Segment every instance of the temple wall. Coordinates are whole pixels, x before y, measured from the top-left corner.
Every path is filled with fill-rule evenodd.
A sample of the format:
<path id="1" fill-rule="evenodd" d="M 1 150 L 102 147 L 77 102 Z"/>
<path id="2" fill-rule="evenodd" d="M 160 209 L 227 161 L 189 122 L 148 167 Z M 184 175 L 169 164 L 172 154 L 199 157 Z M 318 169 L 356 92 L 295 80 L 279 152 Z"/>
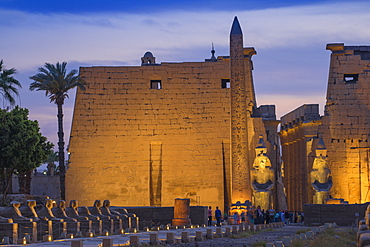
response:
<path id="1" fill-rule="evenodd" d="M 191 205 L 224 205 L 223 142 L 230 139 L 230 89 L 221 87 L 221 79 L 229 78 L 229 61 L 219 60 L 218 62 L 188 63 L 163 63 L 159 65 L 135 67 L 99 67 L 81 68 L 80 72 L 87 80 L 87 90 L 77 92 L 69 150 L 70 156 L 66 182 L 68 200 L 78 199 L 81 205 L 90 205 L 97 199 L 110 199 L 113 205 L 136 206 L 173 206 L 174 198 L 191 198 Z M 161 80 L 161 89 L 150 89 L 150 80 Z"/>
<path id="2" fill-rule="evenodd" d="M 324 124 L 320 128 L 327 146 L 329 159 L 329 166 L 332 172 L 333 181 L 332 196 L 336 198 L 342 198 L 350 203 L 363 203 L 370 200 L 369 174 L 370 124 L 370 98 L 368 97 L 370 90 L 370 46 L 345 46 L 342 44 L 328 44 L 327 49 L 332 51 L 330 63 L 330 67 L 328 83 L 327 100 L 325 108 L 325 114 L 322 119 Z"/>

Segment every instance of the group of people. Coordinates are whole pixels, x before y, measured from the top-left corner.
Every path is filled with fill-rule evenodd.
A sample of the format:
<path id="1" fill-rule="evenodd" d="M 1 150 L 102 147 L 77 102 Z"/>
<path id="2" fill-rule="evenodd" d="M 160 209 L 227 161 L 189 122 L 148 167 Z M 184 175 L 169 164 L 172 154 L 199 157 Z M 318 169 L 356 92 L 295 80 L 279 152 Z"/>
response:
<path id="1" fill-rule="evenodd" d="M 304 219 L 304 213 L 302 212 L 284 211 L 276 212 L 273 209 L 269 210 L 264 210 L 259 206 L 253 210 L 253 208 L 243 211 L 239 214 L 238 212 L 234 212 L 232 216 L 233 224 L 247 223 L 250 224 L 268 224 L 271 222 L 284 222 L 285 224 L 296 223 L 303 223 Z M 217 226 L 221 226 L 222 216 L 221 211 L 217 205 L 214 215 L 217 222 Z M 213 213 L 211 205 L 208 209 L 208 226 L 212 226 Z M 224 220 L 227 221 L 229 217 L 227 213 L 224 214 Z"/>
<path id="2" fill-rule="evenodd" d="M 216 206 L 215 215 L 215 216 L 217 223 L 216 223 L 219 228 L 221 225 L 222 212 L 221 211 L 218 206 Z M 212 226 L 212 218 L 213 220 L 212 208 L 213 207 L 209 206 L 208 211 L 208 226 Z"/>

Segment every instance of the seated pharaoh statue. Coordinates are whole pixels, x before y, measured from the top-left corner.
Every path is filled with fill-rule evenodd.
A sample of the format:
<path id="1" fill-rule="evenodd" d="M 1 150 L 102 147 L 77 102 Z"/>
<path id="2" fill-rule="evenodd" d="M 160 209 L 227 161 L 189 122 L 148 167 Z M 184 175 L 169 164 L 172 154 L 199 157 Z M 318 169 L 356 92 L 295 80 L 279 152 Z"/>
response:
<path id="1" fill-rule="evenodd" d="M 44 220 L 48 220 L 57 221 L 63 222 L 64 220 L 60 218 L 55 217 L 51 209 L 52 209 L 53 205 L 53 201 L 50 199 L 46 199 L 45 202 L 44 206 L 39 210 L 38 209 L 37 213 L 39 217 L 40 218 Z"/>
<path id="2" fill-rule="evenodd" d="M 18 202 L 13 201 L 12 203 L 11 201 L 11 206 L 3 208 L 0 211 L 0 215 L 3 217 L 11 218 L 13 221 L 14 222 L 18 223 L 25 222 L 30 222 L 34 221 L 30 218 L 24 217 L 19 209 L 20 205 L 20 203 Z M 8 220 L 3 218 L 2 220 L 3 220 L 4 222 Z M 9 223 L 8 221 L 7 223 Z"/>
<path id="3" fill-rule="evenodd" d="M 315 152 L 316 154 L 310 174 L 312 188 L 314 189 L 313 204 L 324 204 L 326 199 L 328 199 L 330 190 L 332 188 L 333 182 L 332 184 L 331 172 L 327 164 L 327 155 L 326 157 L 327 150 L 323 141 L 320 137 L 318 147 Z"/>
<path id="4" fill-rule="evenodd" d="M 21 205 L 19 209 L 21 212 L 23 216 L 33 219 L 33 221 L 39 221 L 40 219 L 37 214 L 35 210 L 36 202 L 36 200 L 27 200 L 26 205 Z"/>
<path id="5" fill-rule="evenodd" d="M 62 219 L 66 222 L 77 222 L 77 219 L 72 218 L 67 216 L 66 211 L 66 204 L 64 200 L 59 200 L 58 202 L 58 206 L 53 208 L 52 209 L 52 213 L 57 217 Z"/>
<path id="6" fill-rule="evenodd" d="M 256 153 L 256 157 L 253 164 L 253 168 L 251 171 L 251 180 L 253 192 L 253 201 L 255 206 L 259 206 L 263 209 L 268 210 L 270 209 L 271 199 L 270 200 L 271 195 L 271 191 L 275 185 L 274 181 L 275 177 L 274 174 L 274 170 L 269 159 L 266 154 L 267 150 L 264 143 L 263 136 L 260 136 L 258 145 L 255 149 Z"/>

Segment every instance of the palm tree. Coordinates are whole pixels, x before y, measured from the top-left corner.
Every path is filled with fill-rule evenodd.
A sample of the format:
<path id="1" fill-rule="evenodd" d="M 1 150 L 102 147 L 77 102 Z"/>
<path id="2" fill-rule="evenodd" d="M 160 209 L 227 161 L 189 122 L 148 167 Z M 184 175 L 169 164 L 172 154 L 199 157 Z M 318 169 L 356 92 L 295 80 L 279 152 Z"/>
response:
<path id="1" fill-rule="evenodd" d="M 45 95 L 50 98 L 50 102 L 57 104 L 58 112 L 57 116 L 58 120 L 58 144 L 60 180 L 61 199 L 65 200 L 65 163 L 64 144 L 63 117 L 63 108 L 64 100 L 68 97 L 68 91 L 76 87 L 84 91 L 86 83 L 83 80 L 78 74 L 78 70 L 73 70 L 67 73 L 66 68 L 67 62 L 61 63 L 57 62 L 56 65 L 48 63 L 38 69 L 39 73 L 29 78 L 34 81 L 30 86 L 29 90 L 45 91 Z"/>
<path id="2" fill-rule="evenodd" d="M 10 104 L 13 105 L 15 104 L 15 99 L 13 98 L 13 94 L 18 95 L 19 95 L 18 90 L 16 87 L 17 85 L 20 89 L 21 87 L 21 83 L 12 76 L 16 73 L 16 68 L 8 69 L 8 70 L 3 68 L 3 60 L 0 60 L 0 93 L 3 97 L 5 100 L 9 101 Z"/>

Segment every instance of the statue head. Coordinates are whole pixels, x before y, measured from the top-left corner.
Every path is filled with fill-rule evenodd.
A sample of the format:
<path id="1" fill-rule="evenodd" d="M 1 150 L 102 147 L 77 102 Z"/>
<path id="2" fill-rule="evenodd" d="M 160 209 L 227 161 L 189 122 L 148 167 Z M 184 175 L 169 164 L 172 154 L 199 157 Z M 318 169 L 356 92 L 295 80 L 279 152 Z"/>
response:
<path id="1" fill-rule="evenodd" d="M 45 207 L 49 209 L 51 209 L 53 206 L 53 201 L 50 199 L 46 199 L 45 202 Z"/>
<path id="2" fill-rule="evenodd" d="M 101 206 L 101 201 L 99 200 L 95 200 L 94 205 L 94 207 L 100 208 Z"/>
<path id="3" fill-rule="evenodd" d="M 32 208 L 36 206 L 36 200 L 27 200 L 27 206 Z"/>
<path id="4" fill-rule="evenodd" d="M 59 208 L 64 209 L 66 209 L 66 204 L 64 200 L 59 200 L 58 205 L 59 203 Z"/>
<path id="5" fill-rule="evenodd" d="M 269 168 L 271 167 L 271 163 L 269 158 L 265 155 L 263 154 L 258 155 L 255 159 L 253 167 L 257 169 L 262 169 Z"/>
<path id="6" fill-rule="evenodd" d="M 104 200 L 103 203 L 103 207 L 110 207 L 110 200 Z"/>
<path id="7" fill-rule="evenodd" d="M 79 207 L 78 206 L 78 204 L 77 200 L 70 200 L 70 207 L 75 208 Z"/>
<path id="8" fill-rule="evenodd" d="M 315 158 L 314 160 L 312 169 L 315 170 L 325 170 L 323 169 L 328 168 L 327 166 L 327 162 L 326 157 L 320 155 L 320 156 Z"/>

